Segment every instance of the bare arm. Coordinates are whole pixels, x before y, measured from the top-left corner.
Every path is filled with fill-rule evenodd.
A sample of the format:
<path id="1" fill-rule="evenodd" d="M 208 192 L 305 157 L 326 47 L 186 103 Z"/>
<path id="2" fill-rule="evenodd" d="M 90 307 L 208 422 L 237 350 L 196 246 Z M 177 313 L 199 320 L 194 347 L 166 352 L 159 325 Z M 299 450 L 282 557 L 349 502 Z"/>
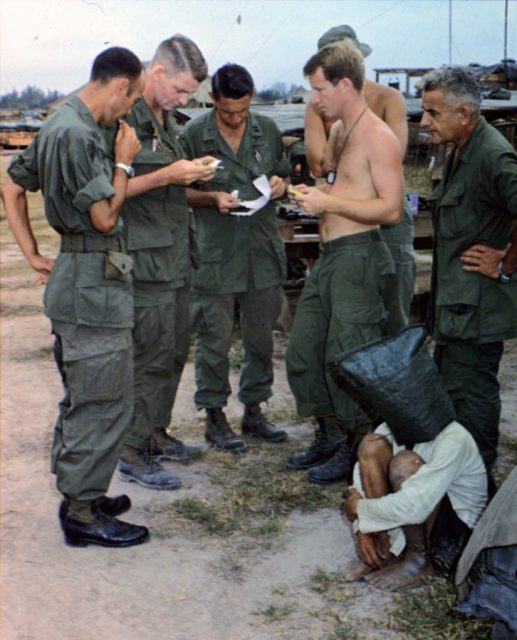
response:
<path id="1" fill-rule="evenodd" d="M 28 207 L 26 193 L 24 189 L 15 183 L 9 178 L 2 190 L 2 196 L 9 226 L 14 237 L 17 243 L 30 266 L 36 271 L 47 278 L 52 269 L 54 263 L 53 259 L 44 257 L 40 255 L 37 242 L 33 233 L 28 212 Z"/>
<path id="2" fill-rule="evenodd" d="M 395 134 L 401 146 L 402 154 L 402 159 L 405 156 L 408 142 L 408 128 L 406 108 L 406 104 L 402 95 L 398 90 L 387 87 L 390 91 L 387 95 L 384 116 L 384 121 Z"/>
<path id="3" fill-rule="evenodd" d="M 126 196 L 126 191 L 128 180 L 127 174 L 121 168 L 115 168 L 112 183 L 115 193 L 111 198 L 99 201 L 92 204 L 89 210 L 90 219 L 94 228 L 103 233 L 107 233 L 113 229 L 117 222 Z M 137 154 L 141 147 L 135 132 L 128 124 L 122 121 L 115 142 L 115 162 L 120 162 L 129 166 Z"/>
<path id="4" fill-rule="evenodd" d="M 305 144 L 306 154 L 311 172 L 316 177 L 324 177 L 324 172 L 323 162 L 325 146 L 327 142 L 327 134 L 322 115 L 316 106 L 309 102 L 305 112 Z"/>
<path id="5" fill-rule="evenodd" d="M 239 204 L 240 199 L 224 192 L 206 192 L 190 188 L 186 188 L 186 192 L 187 202 L 189 206 L 198 208 L 215 207 L 223 214 L 229 214 L 232 208 Z"/>

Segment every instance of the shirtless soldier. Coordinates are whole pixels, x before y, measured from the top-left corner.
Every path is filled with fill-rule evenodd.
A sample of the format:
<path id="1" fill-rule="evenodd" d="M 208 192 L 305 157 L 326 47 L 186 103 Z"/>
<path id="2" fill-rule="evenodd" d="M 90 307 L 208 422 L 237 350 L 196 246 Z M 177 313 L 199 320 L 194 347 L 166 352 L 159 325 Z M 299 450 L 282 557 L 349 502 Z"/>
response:
<path id="1" fill-rule="evenodd" d="M 325 46 L 306 63 L 304 71 L 313 89 L 312 103 L 327 117 L 341 119 L 346 133 L 335 154 L 334 167 L 321 187 L 296 186 L 296 202 L 307 215 L 320 215 L 321 254 L 305 284 L 299 301 L 286 356 L 288 380 L 296 400 L 299 415 L 303 417 L 315 416 L 317 423 L 315 447 L 325 437 L 327 426 L 337 421 L 344 426 L 347 436 L 332 459 L 339 468 L 341 479 L 349 475 L 353 465 L 353 451 L 361 436 L 371 430 L 371 420 L 347 394 L 339 388 L 327 366 L 340 351 L 358 346 L 381 336 L 385 312 L 381 293 L 382 281 L 379 265 L 385 264 L 385 273 L 394 273 L 393 263 L 387 247 L 380 235 L 379 224 L 398 223 L 401 215 L 403 192 L 402 160 L 401 147 L 393 131 L 368 108 L 363 92 L 364 64 L 362 55 L 351 42 Z M 336 481 L 336 470 L 327 462 L 326 474 L 321 474 L 316 481 L 322 483 Z"/>

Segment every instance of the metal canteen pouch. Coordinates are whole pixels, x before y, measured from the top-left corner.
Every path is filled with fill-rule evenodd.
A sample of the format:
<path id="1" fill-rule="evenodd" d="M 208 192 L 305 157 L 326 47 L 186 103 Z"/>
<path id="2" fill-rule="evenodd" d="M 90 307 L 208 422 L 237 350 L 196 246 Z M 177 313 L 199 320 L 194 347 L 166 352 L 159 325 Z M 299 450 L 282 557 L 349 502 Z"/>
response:
<path id="1" fill-rule="evenodd" d="M 334 359 L 334 373 L 345 388 L 351 390 L 351 395 L 364 401 L 368 408 L 374 410 L 388 425 L 397 442 L 402 445 L 411 446 L 417 443 L 433 440 L 443 429 L 455 419 L 455 410 L 436 366 L 424 343 L 427 333 L 425 325 L 419 324 L 407 327 L 394 336 L 373 341 L 361 347 L 341 353 Z"/>

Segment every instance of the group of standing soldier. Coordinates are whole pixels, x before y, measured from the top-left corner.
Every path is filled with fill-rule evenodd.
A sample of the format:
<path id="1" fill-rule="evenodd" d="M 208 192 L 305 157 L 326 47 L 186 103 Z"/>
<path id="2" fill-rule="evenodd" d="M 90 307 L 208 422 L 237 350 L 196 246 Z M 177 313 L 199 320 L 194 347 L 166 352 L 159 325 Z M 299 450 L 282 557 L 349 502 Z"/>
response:
<path id="1" fill-rule="evenodd" d="M 213 110 L 190 123 L 178 138 L 172 110 L 186 103 L 207 75 L 207 65 L 196 43 L 177 34 L 161 43 L 147 69 L 126 49 L 112 47 L 95 58 L 89 83 L 42 126 L 35 142 L 12 161 L 3 194 L 9 223 L 28 262 L 46 279 L 45 308 L 55 339 L 55 357 L 65 390 L 55 430 L 51 462 L 63 500 L 59 514 L 66 541 L 72 545 L 128 546 L 146 541 L 148 530 L 116 518 L 132 506 L 127 496 L 105 496 L 117 462 L 122 479 L 152 489 L 169 490 L 181 487 L 181 480 L 159 463 L 164 460 L 186 461 L 197 452 L 168 432 L 176 393 L 189 350 L 191 329 L 195 331 L 196 409 L 206 411 L 205 439 L 222 452 L 245 452 L 245 435 L 273 443 L 285 442 L 287 434 L 267 420 L 260 407 L 273 393 L 273 326 L 281 310 L 286 269 L 284 246 L 278 230 L 275 200 L 285 196 L 290 169 L 275 122 L 249 111 L 255 87 L 248 71 L 236 63 L 222 66 L 212 77 Z M 360 438 L 374 429 L 371 418 L 338 385 L 329 367 L 337 353 L 396 332 L 407 324 L 415 274 L 411 216 L 405 203 L 402 164 L 408 137 L 403 98 L 395 91 L 364 79 L 364 58 L 370 51 L 347 25 L 328 30 L 304 68 L 314 93 L 306 114 L 306 150 L 312 173 L 327 180 L 317 188 L 299 184 L 292 198 L 307 216 L 320 216 L 320 256 L 307 279 L 296 312 L 286 356 L 288 379 L 301 417 L 316 419 L 316 437 L 307 450 L 287 458 L 290 469 L 307 469 L 308 480 L 324 484 L 351 478 Z M 440 339 L 438 362 L 454 400 L 459 419 L 491 452 L 482 451 L 487 466 L 493 465 L 498 421 L 497 369 L 504 339 L 517 335 L 517 298 L 511 276 L 516 267 L 515 218 L 517 214 L 516 159 L 504 149 L 505 175 L 477 181 L 475 198 L 494 216 L 486 225 L 473 207 L 465 223 L 465 183 L 477 179 L 463 168 L 464 157 L 447 169 L 448 180 L 436 194 L 438 231 L 433 282 L 434 316 Z M 61 250 L 55 262 L 41 256 L 30 226 L 25 190 L 43 190 L 47 220 L 61 237 Z M 229 356 L 236 305 L 239 316 L 244 354 L 237 395 L 244 408 L 240 436 L 231 430 L 223 410 L 230 395 Z M 493 405 L 482 414 L 487 424 L 470 428 L 468 404 L 457 377 L 459 359 L 463 361 L 463 389 L 471 384 L 470 365 L 475 367 Z M 265 175 L 271 192 L 267 204 L 251 215 L 241 215 L 242 202 L 258 198 L 253 181 Z M 435 142 L 457 142 L 450 125 L 434 126 L 437 110 L 423 101 Z M 507 306 L 492 331 L 485 334 L 484 295 L 492 318 L 499 319 L 499 301 Z M 484 121 L 474 135 L 494 138 Z"/>

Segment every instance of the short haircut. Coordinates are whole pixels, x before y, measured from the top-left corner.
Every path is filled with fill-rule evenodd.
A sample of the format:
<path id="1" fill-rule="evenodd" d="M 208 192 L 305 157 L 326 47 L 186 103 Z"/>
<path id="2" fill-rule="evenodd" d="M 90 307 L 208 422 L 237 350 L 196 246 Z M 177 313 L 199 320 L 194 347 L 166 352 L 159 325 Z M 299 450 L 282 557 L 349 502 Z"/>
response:
<path id="1" fill-rule="evenodd" d="M 471 106 L 474 115 L 479 115 L 481 103 L 481 92 L 479 83 L 477 79 L 470 71 L 463 67 L 459 66 L 444 66 L 433 70 L 424 75 L 420 83 L 423 92 L 438 90 L 442 90 L 445 101 L 455 105 L 466 103 Z"/>
<path id="2" fill-rule="evenodd" d="M 192 40 L 181 34 L 175 34 L 171 38 L 167 39 L 160 43 L 151 62 L 151 66 L 155 64 L 160 63 L 164 65 L 168 74 L 173 75 L 180 73 L 189 73 L 199 84 L 206 79 L 208 72 L 207 64 L 199 48 Z"/>
<path id="3" fill-rule="evenodd" d="M 95 59 L 92 66 L 90 78 L 90 82 L 98 82 L 102 84 L 106 84 L 115 78 L 120 77 L 127 78 L 130 82 L 130 86 L 137 81 L 143 71 L 143 67 L 141 62 L 136 55 L 126 48 L 118 47 L 111 47 L 100 53 Z"/>
<path id="4" fill-rule="evenodd" d="M 239 99 L 245 96 L 252 96 L 254 92 L 254 83 L 251 75 L 245 68 L 237 64 L 231 63 L 227 63 L 218 69 L 212 77 L 212 92 L 215 100 L 219 100 L 221 96 L 232 99 Z"/>
<path id="5" fill-rule="evenodd" d="M 304 76 L 312 76 L 320 66 L 325 78 L 335 86 L 341 79 L 346 78 L 350 79 L 355 89 L 359 92 L 363 90 L 365 72 L 363 56 L 357 47 L 348 39 L 340 42 L 327 45 L 323 47 L 307 61 L 303 69 Z"/>

